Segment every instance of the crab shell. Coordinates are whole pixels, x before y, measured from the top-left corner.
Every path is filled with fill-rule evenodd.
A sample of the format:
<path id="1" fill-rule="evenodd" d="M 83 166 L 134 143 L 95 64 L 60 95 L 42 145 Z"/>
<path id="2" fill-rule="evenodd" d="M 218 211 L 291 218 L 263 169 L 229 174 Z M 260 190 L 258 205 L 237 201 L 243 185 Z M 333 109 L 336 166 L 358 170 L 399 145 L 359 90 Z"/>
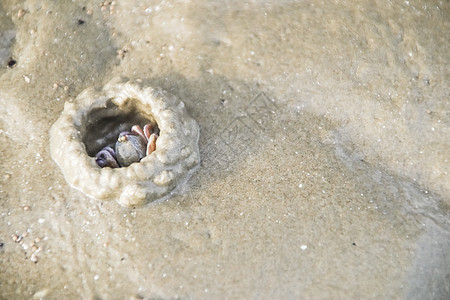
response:
<path id="1" fill-rule="evenodd" d="M 119 137 L 115 145 L 115 153 L 117 161 L 121 167 L 126 167 L 130 165 L 135 162 L 139 162 L 142 158 L 146 156 L 147 145 L 147 141 L 139 135 L 129 132 L 122 132 Z"/>

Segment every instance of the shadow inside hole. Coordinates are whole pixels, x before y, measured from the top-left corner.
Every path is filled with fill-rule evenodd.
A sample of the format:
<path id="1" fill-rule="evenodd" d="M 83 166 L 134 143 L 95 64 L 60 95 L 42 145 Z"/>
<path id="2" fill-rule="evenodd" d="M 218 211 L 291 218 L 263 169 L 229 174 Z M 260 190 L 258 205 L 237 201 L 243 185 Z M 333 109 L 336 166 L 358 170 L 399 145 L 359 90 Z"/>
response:
<path id="1" fill-rule="evenodd" d="M 139 125 L 142 127 L 146 124 L 153 123 L 157 133 L 159 130 L 157 124 L 154 118 L 145 107 L 142 103 L 135 99 L 129 99 L 119 108 L 112 100 L 108 100 L 105 105 L 98 107 L 92 107 L 91 109 L 84 118 L 85 126 L 82 127 L 85 129 L 82 133 L 82 140 L 89 156 L 93 157 L 103 148 L 107 146 L 112 146 L 114 149 L 114 145 L 117 140 L 120 133 L 126 131 L 130 131 L 133 125 Z"/>
<path id="2" fill-rule="evenodd" d="M 15 66 L 17 62 L 15 59 L 12 58 L 11 57 L 7 63 L 7 67 L 10 68 L 11 68 L 15 67 Z"/>

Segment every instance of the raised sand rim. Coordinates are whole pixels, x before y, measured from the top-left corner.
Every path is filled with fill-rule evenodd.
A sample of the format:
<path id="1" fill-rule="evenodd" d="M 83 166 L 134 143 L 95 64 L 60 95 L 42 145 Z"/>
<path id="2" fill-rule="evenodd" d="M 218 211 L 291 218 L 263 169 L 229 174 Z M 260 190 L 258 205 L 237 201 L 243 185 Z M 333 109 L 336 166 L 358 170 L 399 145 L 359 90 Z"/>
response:
<path id="1" fill-rule="evenodd" d="M 68 183 L 93 198 L 104 200 L 116 199 L 121 205 L 128 207 L 140 206 L 164 198 L 180 183 L 185 181 L 199 163 L 198 139 L 199 131 L 197 123 L 187 115 L 183 102 L 161 90 L 129 83 L 117 83 L 116 79 L 105 86 L 99 94 L 92 87 L 84 91 L 72 102 L 66 103 L 60 117 L 51 128 L 51 155 L 60 167 Z M 144 158 L 138 163 L 134 163 L 128 167 L 115 169 L 101 168 L 96 164 L 94 155 L 102 148 L 112 143 L 121 131 L 129 130 L 133 124 L 142 124 L 152 121 L 157 123 L 160 130 L 160 136 L 157 141 L 156 151 Z"/>

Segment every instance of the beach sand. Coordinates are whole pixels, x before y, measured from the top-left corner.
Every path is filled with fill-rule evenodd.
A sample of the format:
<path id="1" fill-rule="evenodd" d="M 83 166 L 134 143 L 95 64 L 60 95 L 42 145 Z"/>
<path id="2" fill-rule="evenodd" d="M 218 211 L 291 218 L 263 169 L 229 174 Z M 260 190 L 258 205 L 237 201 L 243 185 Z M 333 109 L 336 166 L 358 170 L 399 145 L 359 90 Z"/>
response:
<path id="1" fill-rule="evenodd" d="M 450 56 L 450 3 L 446 1 L 277 1 L 151 1 L 145 0 L 85 1 L 2 0 L 0 8 L 0 299 L 61 298 L 140 299 L 165 298 L 323 299 L 448 299 L 450 295 Z M 101 88 L 114 77 L 127 78 L 151 87 L 159 87 L 180 98 L 200 128 L 200 168 L 168 200 L 134 209 L 125 208 L 113 201 L 97 201 L 70 187 L 50 155 L 49 129 L 63 111 L 64 103 L 73 101 L 85 88 Z"/>

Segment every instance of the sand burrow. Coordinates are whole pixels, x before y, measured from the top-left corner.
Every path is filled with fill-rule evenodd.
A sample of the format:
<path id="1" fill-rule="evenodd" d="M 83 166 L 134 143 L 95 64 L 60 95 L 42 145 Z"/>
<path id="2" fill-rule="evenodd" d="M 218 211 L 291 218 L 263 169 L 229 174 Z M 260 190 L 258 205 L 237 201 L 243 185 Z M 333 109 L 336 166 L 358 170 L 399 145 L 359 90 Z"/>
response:
<path id="1" fill-rule="evenodd" d="M 61 115 L 50 130 L 50 145 L 52 157 L 60 167 L 68 184 L 94 198 L 104 200 L 116 199 L 122 206 L 134 207 L 165 198 L 178 186 L 188 179 L 200 162 L 198 144 L 199 130 L 196 122 L 187 115 L 183 102 L 162 90 L 114 79 L 99 92 L 91 88 L 84 91 L 72 102 L 67 102 Z M 105 146 L 113 144 L 120 132 L 129 130 L 133 124 L 143 125 L 150 122 L 154 122 L 159 126 L 160 134 L 156 144 L 156 151 L 144 158 L 138 163 L 134 163 L 128 167 L 114 169 L 98 167 L 93 156 Z"/>
<path id="2" fill-rule="evenodd" d="M 156 123 L 153 116 L 146 111 L 144 106 L 138 99 L 130 98 L 125 101 L 120 108 L 111 98 L 106 101 L 102 101 L 102 106 L 93 106 L 87 114 L 84 121 L 86 125 L 84 127 L 85 130 L 82 133 L 82 141 L 86 148 L 88 155 L 93 157 L 100 150 L 106 146 L 110 146 L 114 147 L 114 145 L 120 132 L 129 131 L 133 125 L 139 125 L 142 127 L 148 123 Z"/>

